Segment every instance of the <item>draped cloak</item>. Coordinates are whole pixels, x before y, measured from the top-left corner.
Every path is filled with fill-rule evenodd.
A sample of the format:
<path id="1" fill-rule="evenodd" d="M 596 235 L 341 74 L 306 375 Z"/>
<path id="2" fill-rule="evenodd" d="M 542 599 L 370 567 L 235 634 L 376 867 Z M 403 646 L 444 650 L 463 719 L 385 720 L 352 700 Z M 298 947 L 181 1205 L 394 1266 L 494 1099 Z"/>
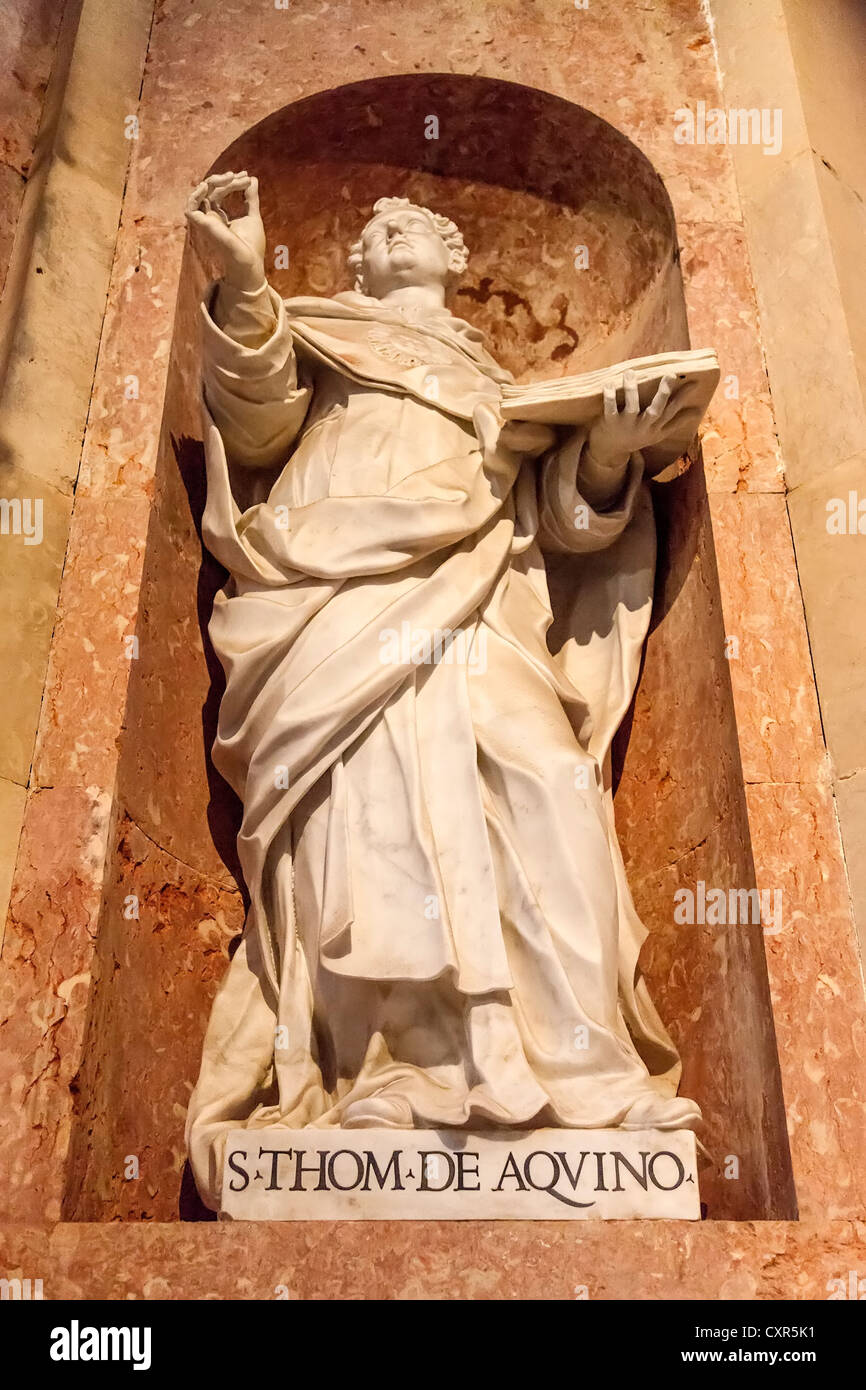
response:
<path id="1" fill-rule="evenodd" d="M 555 450 L 531 460 L 500 445 L 496 407 L 505 374 L 489 356 L 477 331 L 444 310 L 418 319 L 359 294 L 282 301 L 269 290 L 274 329 L 261 347 L 243 346 L 218 328 L 203 305 L 207 482 L 205 542 L 231 576 L 216 600 L 209 633 L 226 675 L 213 761 L 244 803 L 238 850 L 250 898 L 246 929 L 214 1003 L 186 1128 L 193 1170 L 205 1201 L 218 1207 L 225 1136 L 234 1127 L 337 1126 L 350 1102 L 379 1092 L 408 1099 L 417 1125 L 616 1125 L 639 1096 L 674 1097 L 681 1068 L 636 966 L 645 931 L 632 904 L 614 827 L 609 777 L 609 746 L 633 693 L 651 609 L 656 536 L 641 457 L 632 458 L 621 495 L 604 511 L 586 504 Z M 556 572 L 557 604 L 551 603 L 548 569 Z"/>

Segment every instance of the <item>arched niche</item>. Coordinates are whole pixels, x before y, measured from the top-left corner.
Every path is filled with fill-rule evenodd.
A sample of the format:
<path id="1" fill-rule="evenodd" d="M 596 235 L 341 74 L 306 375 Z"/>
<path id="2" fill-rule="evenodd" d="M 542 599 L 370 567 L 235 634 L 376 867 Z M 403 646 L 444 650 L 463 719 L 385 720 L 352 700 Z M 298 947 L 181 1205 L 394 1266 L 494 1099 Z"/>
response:
<path id="1" fill-rule="evenodd" d="M 246 169 L 259 175 L 270 253 L 272 282 L 283 295 L 351 288 L 344 258 L 379 195 L 401 193 L 457 220 L 473 254 L 452 307 L 487 333 L 492 352 L 522 380 L 583 370 L 637 354 L 689 345 L 673 213 L 661 179 L 634 144 L 594 114 L 549 94 L 502 81 L 445 75 L 402 75 L 327 90 L 279 110 L 246 133 L 215 161 L 214 170 Z M 133 665 L 117 793 L 115 858 L 106 886 L 86 1064 L 78 1080 L 78 1110 L 65 1213 L 76 1219 L 165 1219 L 202 1214 L 184 1178 L 183 1113 L 197 1070 L 210 1001 L 243 920 L 243 893 L 233 847 L 240 809 L 208 761 L 222 683 L 204 631 L 221 573 L 200 544 L 199 527 L 204 495 L 198 380 L 197 306 L 207 275 L 187 249 L 182 274 L 139 616 L 140 659 Z M 702 1193 L 711 1218 L 791 1217 L 795 1211 L 761 928 L 676 926 L 673 893 L 682 886 L 751 887 L 754 879 L 712 537 L 701 469 L 697 467 L 656 492 L 660 558 L 654 619 L 638 694 L 616 745 L 617 821 L 636 901 L 651 934 L 642 957 L 652 994 L 685 1059 L 683 1089 L 703 1105 L 711 1164 L 702 1173 Z M 122 1155 L 147 1152 L 147 1183 L 124 1183 Z M 726 1154 L 740 1162 L 737 1182 L 720 1175 Z M 139 905 L 137 918 L 123 907 L 133 896 Z"/>

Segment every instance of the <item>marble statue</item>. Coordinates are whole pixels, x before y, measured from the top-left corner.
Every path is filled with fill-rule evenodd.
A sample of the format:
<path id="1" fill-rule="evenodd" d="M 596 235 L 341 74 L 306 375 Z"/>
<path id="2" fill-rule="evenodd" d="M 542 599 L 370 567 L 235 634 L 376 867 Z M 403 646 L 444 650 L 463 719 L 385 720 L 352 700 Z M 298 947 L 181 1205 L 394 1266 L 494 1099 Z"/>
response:
<path id="1" fill-rule="evenodd" d="M 544 425 L 502 421 L 496 405 L 507 380 L 475 329 L 446 308 L 446 292 L 467 265 L 467 249 L 453 221 L 403 198 L 381 198 L 348 257 L 356 288 L 329 298 L 281 299 L 265 280 L 265 238 L 254 177 L 229 173 L 211 176 L 194 191 L 186 214 L 199 249 L 223 271 L 201 308 L 208 496 L 204 540 L 231 576 L 215 602 L 209 633 L 227 675 L 213 759 L 244 804 L 238 849 L 250 899 L 246 929 L 213 1006 L 186 1128 L 192 1164 L 203 1199 L 218 1208 L 225 1135 L 238 1127 L 394 1128 L 695 1128 L 699 1107 L 677 1094 L 681 1064 L 636 966 L 645 933 L 632 904 L 613 822 L 608 749 L 633 693 L 654 590 L 655 529 L 641 451 L 663 439 L 684 408 L 675 377 L 666 377 L 643 410 L 633 380 L 613 381 L 590 428 L 555 433 Z M 552 606 L 544 557 L 568 565 L 567 599 Z M 222 204 L 239 193 L 244 214 L 230 220 Z M 554 654 L 547 638 L 554 616 L 562 639 Z"/>

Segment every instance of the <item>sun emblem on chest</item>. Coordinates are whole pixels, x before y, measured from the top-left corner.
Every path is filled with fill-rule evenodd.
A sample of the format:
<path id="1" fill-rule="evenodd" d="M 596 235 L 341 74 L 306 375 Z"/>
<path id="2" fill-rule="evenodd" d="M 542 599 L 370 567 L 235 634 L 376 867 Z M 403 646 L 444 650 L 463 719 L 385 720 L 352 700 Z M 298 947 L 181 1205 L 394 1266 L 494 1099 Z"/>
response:
<path id="1" fill-rule="evenodd" d="M 451 356 L 447 349 L 433 338 L 409 328 L 395 329 L 375 322 L 367 331 L 367 341 L 374 352 L 388 362 L 407 368 L 429 365 L 445 365 L 451 361 Z"/>

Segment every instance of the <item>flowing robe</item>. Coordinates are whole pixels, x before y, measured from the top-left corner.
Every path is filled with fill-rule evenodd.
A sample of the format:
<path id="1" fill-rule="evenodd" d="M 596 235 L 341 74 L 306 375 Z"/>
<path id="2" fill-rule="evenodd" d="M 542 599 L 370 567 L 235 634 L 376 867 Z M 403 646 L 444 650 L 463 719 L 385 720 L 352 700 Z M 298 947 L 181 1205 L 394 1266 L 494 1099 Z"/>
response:
<path id="1" fill-rule="evenodd" d="M 204 1200 L 218 1207 L 225 1136 L 237 1126 L 339 1126 L 348 1104 L 380 1092 L 408 1101 L 418 1126 L 557 1124 L 578 1127 L 616 1126 L 640 1097 L 672 1098 L 679 1079 L 679 1061 L 636 968 L 645 931 L 635 914 L 615 833 L 608 771 L 610 742 L 633 693 L 651 608 L 656 534 L 640 455 L 632 459 L 621 495 L 603 512 L 587 505 L 555 453 L 530 461 L 499 445 L 496 409 L 502 373 L 471 326 L 443 311 L 418 320 L 358 294 L 283 302 L 268 290 L 274 330 L 260 346 L 246 346 L 218 328 L 203 305 L 208 492 L 204 539 L 231 576 L 215 603 L 209 633 L 227 675 L 213 760 L 244 803 L 239 853 L 251 900 L 246 929 L 214 1004 L 186 1129 L 193 1168 Z M 554 656 L 547 642 L 553 617 L 544 554 L 566 578 L 555 618 L 562 643 Z M 258 501 L 238 504 L 252 478 Z"/>

